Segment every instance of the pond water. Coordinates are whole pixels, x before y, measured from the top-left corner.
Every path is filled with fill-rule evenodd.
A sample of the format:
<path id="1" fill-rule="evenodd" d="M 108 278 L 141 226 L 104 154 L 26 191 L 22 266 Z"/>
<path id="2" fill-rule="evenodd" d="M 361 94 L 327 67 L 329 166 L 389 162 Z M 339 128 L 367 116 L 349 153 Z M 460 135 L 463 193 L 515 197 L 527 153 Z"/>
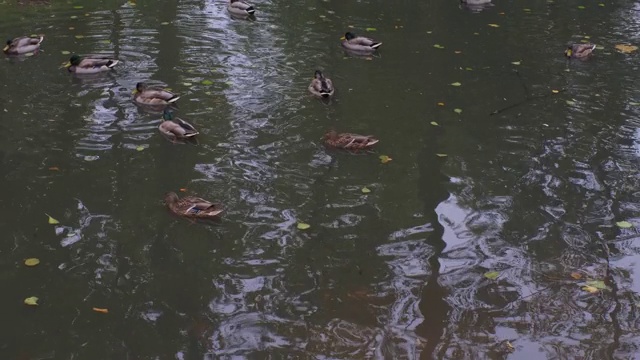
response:
<path id="1" fill-rule="evenodd" d="M 638 53 L 620 54 L 614 45 L 640 43 L 640 6 L 630 1 L 496 1 L 490 6 L 469 8 L 455 1 L 267 0 L 256 2 L 256 21 L 230 19 L 225 1 L 6 1 L 0 3 L 0 32 L 7 37 L 44 33 L 41 52 L 32 57 L 4 59 L 0 65 L 0 212 L 3 235 L 0 239 L 1 314 L 0 359 L 270 359 L 297 358 L 356 359 L 636 359 L 640 350 L 639 270 L 640 158 Z M 166 86 L 181 95 L 176 113 L 200 129 L 199 145 L 172 144 L 157 133 L 160 115 L 135 106 L 131 92 L 139 80 Z M 194 223 L 171 216 L 161 201 L 168 190 L 220 201 L 226 210 L 220 223 Z M 79 78 L 60 68 L 70 53 L 113 53 L 121 62 L 112 73 Z M 348 153 L 325 148 L 319 139 L 329 129 L 375 135 L 381 140 L 373 152 Z M 348 29 L 384 42 L 376 56 L 356 58 L 340 49 L 340 38 Z M 323 69 L 337 89 L 334 99 L 325 103 L 309 96 L 307 88 L 315 69 Z M 598 43 L 596 55 L 588 61 L 567 61 L 562 54 L 568 42 Z M 22 303 L 30 295 L 40 298 L 37 308 Z M 39 258 L 39 266 L 25 267 L 26 258 Z M 297 229 L 298 222 L 310 224 L 309 230 Z M 46 213 L 60 222 L 49 225 Z M 379 155 L 393 158 L 382 164 Z"/>

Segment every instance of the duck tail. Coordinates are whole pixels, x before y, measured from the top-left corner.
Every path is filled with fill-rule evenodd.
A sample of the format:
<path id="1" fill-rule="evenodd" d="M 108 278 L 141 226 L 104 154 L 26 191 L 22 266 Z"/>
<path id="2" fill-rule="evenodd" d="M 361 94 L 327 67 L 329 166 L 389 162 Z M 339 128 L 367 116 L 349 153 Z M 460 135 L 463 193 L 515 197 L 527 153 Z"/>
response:
<path id="1" fill-rule="evenodd" d="M 39 40 L 37 44 L 43 43 L 42 42 L 44 39 L 44 35 L 40 35 L 38 40 Z"/>
<path id="2" fill-rule="evenodd" d="M 253 15 L 255 12 L 255 8 L 254 10 L 253 6 L 249 6 L 246 10 L 247 13 L 251 15 Z"/>
<path id="3" fill-rule="evenodd" d="M 382 42 L 377 42 L 379 43 L 375 43 L 371 45 L 371 48 L 376 49 L 382 45 Z"/>
<path id="4" fill-rule="evenodd" d="M 180 97 L 181 96 L 175 96 L 166 101 L 169 103 L 173 103 L 177 101 Z"/>
<path id="5" fill-rule="evenodd" d="M 119 60 L 111 60 L 107 63 L 107 66 L 108 68 L 112 68 L 116 66 L 119 62 Z"/>

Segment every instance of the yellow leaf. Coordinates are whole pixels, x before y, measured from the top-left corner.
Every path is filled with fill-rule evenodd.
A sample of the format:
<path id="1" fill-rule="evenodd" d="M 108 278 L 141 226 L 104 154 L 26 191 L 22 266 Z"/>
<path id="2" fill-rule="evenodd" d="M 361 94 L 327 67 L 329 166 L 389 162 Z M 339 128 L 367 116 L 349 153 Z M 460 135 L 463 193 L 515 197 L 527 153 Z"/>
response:
<path id="1" fill-rule="evenodd" d="M 135 150 L 140 151 L 142 151 L 146 148 L 143 146 L 139 146 L 135 148 L 137 149 Z"/>
<path id="2" fill-rule="evenodd" d="M 462 85 L 460 82 L 455 82 L 450 84 L 452 86 L 458 87 Z"/>
<path id="3" fill-rule="evenodd" d="M 24 303 L 27 305 L 33 306 L 37 306 L 39 298 L 34 296 L 32 296 L 24 299 Z"/>
<path id="4" fill-rule="evenodd" d="M 379 158 L 381 161 L 381 163 L 385 164 L 393 160 L 392 159 L 392 158 L 386 155 L 380 155 Z"/>
<path id="5" fill-rule="evenodd" d="M 496 28 L 500 26 L 497 24 L 495 24 L 491 23 L 493 24 L 488 24 L 488 26 Z"/>
<path id="6" fill-rule="evenodd" d="M 298 222 L 297 227 L 300 230 L 305 230 L 310 228 L 310 225 L 306 223 L 300 222 Z"/>
<path id="7" fill-rule="evenodd" d="M 36 258 L 29 258 L 25 260 L 24 263 L 26 266 L 30 266 L 30 267 L 38 265 L 40 262 L 40 260 Z"/>
<path id="8" fill-rule="evenodd" d="M 59 221 L 49 215 L 45 213 L 48 217 L 48 223 L 53 225 L 58 224 L 59 224 Z"/>
<path id="9" fill-rule="evenodd" d="M 592 286 L 584 286 L 583 285 L 582 290 L 586 291 L 590 293 L 597 293 L 599 290 L 596 288 Z"/>
<path id="10" fill-rule="evenodd" d="M 361 189 L 362 193 L 367 194 L 371 192 L 371 190 L 369 188 L 365 187 L 364 187 Z"/>
<path id="11" fill-rule="evenodd" d="M 556 94 L 559 93 L 559 90 L 554 89 L 553 88 L 552 93 Z"/>
<path id="12" fill-rule="evenodd" d="M 620 51 L 619 52 L 627 54 L 635 51 L 638 50 L 638 47 L 633 45 L 627 44 L 617 44 L 619 45 L 615 45 L 616 50 Z"/>
<path id="13" fill-rule="evenodd" d="M 582 274 L 577 272 L 572 272 L 570 275 L 572 278 L 578 280 L 582 278 Z"/>
<path id="14" fill-rule="evenodd" d="M 105 308 L 101 308 L 93 307 L 92 310 L 96 312 L 107 314 L 109 311 L 109 310 Z"/>
<path id="15" fill-rule="evenodd" d="M 434 126 L 439 126 L 439 124 L 437 122 L 433 121 L 429 123 Z"/>
<path id="16" fill-rule="evenodd" d="M 449 155 L 442 153 L 437 153 L 436 155 L 439 157 L 446 157 Z"/>
<path id="17" fill-rule="evenodd" d="M 487 279 L 494 280 L 498 278 L 500 274 L 496 271 L 489 271 L 491 272 L 486 272 L 484 275 Z"/>
<path id="18" fill-rule="evenodd" d="M 440 106 L 445 106 L 445 103 L 443 102 L 438 102 L 437 105 Z"/>

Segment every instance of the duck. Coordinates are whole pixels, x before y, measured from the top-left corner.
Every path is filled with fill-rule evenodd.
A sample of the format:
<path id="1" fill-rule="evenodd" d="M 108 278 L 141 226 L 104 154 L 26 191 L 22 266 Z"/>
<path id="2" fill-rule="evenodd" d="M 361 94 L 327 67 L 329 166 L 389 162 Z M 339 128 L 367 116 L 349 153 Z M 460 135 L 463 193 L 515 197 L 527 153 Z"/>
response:
<path id="1" fill-rule="evenodd" d="M 350 32 L 348 32 L 341 38 L 343 47 L 349 50 L 360 52 L 372 53 L 376 51 L 382 44 L 381 42 L 377 42 L 370 38 L 365 37 L 356 35 Z"/>
<path id="2" fill-rule="evenodd" d="M 326 98 L 331 97 L 334 93 L 335 89 L 334 88 L 331 80 L 325 77 L 323 73 L 319 70 L 315 70 L 314 78 L 309 86 L 309 90 L 314 96 Z"/>
<path id="3" fill-rule="evenodd" d="M 590 57 L 595 49 L 597 45 L 589 43 L 585 43 L 583 44 L 570 44 L 565 51 L 565 56 L 568 58 L 582 59 L 586 59 Z"/>
<path id="4" fill-rule="evenodd" d="M 136 88 L 134 91 L 134 100 L 138 103 L 144 105 L 152 105 L 156 106 L 160 105 L 165 106 L 174 103 L 181 97 L 171 92 L 160 88 L 153 87 L 149 87 L 144 83 L 140 82 L 136 84 Z"/>
<path id="5" fill-rule="evenodd" d="M 3 52 L 10 55 L 16 55 L 30 53 L 35 52 L 40 49 L 40 45 L 44 39 L 44 36 L 32 37 L 23 36 L 12 39 L 7 40 L 5 47 L 3 48 Z"/>
<path id="6" fill-rule="evenodd" d="M 70 57 L 69 62 L 64 66 L 68 67 L 68 71 L 78 74 L 92 74 L 109 71 L 119 63 L 120 61 L 106 55 L 88 55 L 82 56 L 75 54 Z"/>
<path id="7" fill-rule="evenodd" d="M 186 140 L 191 138 L 199 134 L 195 127 L 189 123 L 179 118 L 174 118 L 172 112 L 168 109 L 164 109 L 163 116 L 164 121 L 158 126 L 159 131 L 173 142 L 177 140 Z"/>
<path id="8" fill-rule="evenodd" d="M 175 192 L 170 192 L 166 194 L 165 193 L 164 202 L 171 212 L 179 216 L 198 219 L 216 219 L 223 211 L 220 204 L 213 203 L 201 198 L 193 196 L 186 196 L 180 199 Z"/>
<path id="9" fill-rule="evenodd" d="M 254 15 L 255 11 L 253 6 L 241 0 L 229 0 L 227 8 L 229 12 L 233 15 L 246 17 Z"/>
<path id="10" fill-rule="evenodd" d="M 361 135 L 350 133 L 338 133 L 334 130 L 330 130 L 324 135 L 323 139 L 325 144 L 332 147 L 337 148 L 349 150 L 357 150 L 366 149 L 371 147 L 380 141 L 371 135 Z"/>

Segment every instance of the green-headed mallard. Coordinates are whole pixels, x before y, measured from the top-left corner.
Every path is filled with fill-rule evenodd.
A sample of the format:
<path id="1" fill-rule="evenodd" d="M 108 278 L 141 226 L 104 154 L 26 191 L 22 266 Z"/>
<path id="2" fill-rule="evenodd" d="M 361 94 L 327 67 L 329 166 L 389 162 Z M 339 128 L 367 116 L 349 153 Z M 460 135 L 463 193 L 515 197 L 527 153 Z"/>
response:
<path id="1" fill-rule="evenodd" d="M 92 74 L 109 71 L 119 63 L 119 61 L 106 55 L 89 55 L 81 56 L 73 54 L 66 65 L 68 67 L 68 71 L 78 74 Z"/>
<path id="2" fill-rule="evenodd" d="M 314 78 L 308 88 L 311 93 L 315 96 L 326 98 L 331 97 L 334 93 L 334 88 L 331 80 L 325 77 L 320 70 L 315 70 Z"/>
<path id="3" fill-rule="evenodd" d="M 136 88 L 134 91 L 134 100 L 138 103 L 144 105 L 165 106 L 175 102 L 179 99 L 179 96 L 173 93 L 166 90 L 160 88 L 148 87 L 145 83 L 140 82 L 136 84 Z"/>
<path id="4" fill-rule="evenodd" d="M 227 8 L 232 15 L 245 17 L 254 15 L 255 11 L 254 7 L 245 2 L 241 0 L 229 0 Z"/>
<path id="5" fill-rule="evenodd" d="M 189 123 L 179 118 L 174 118 L 173 113 L 168 109 L 164 109 L 163 117 L 164 121 L 160 124 L 158 128 L 160 132 L 172 141 L 181 140 L 185 140 L 193 137 L 199 134 L 195 127 Z"/>
<path id="6" fill-rule="evenodd" d="M 342 39 L 342 46 L 347 49 L 358 52 L 367 53 L 372 53 L 376 51 L 382 44 L 381 42 L 377 42 L 372 39 L 365 37 L 356 35 L 350 32 L 347 32 Z"/>
<path id="7" fill-rule="evenodd" d="M 326 145 L 333 147 L 338 148 L 349 150 L 358 150 L 365 149 L 371 147 L 379 142 L 379 140 L 370 135 L 361 135 L 349 133 L 342 133 L 338 134 L 335 130 L 331 130 L 324 135 L 323 139 Z"/>
<path id="8" fill-rule="evenodd" d="M 18 37 L 12 40 L 7 40 L 6 45 L 2 50 L 7 54 L 12 55 L 16 55 L 30 53 L 34 52 L 38 50 L 45 36 L 34 37 L 30 37 L 24 36 L 22 37 Z"/>
<path id="9" fill-rule="evenodd" d="M 593 54 L 593 50 L 595 50 L 596 46 L 595 44 L 586 43 L 584 44 L 570 44 L 565 51 L 565 56 L 568 58 L 583 59 L 587 59 Z"/>
<path id="10" fill-rule="evenodd" d="M 216 204 L 198 197 L 190 196 L 186 196 L 180 199 L 175 192 L 170 192 L 165 195 L 164 201 L 170 211 L 179 216 L 200 219 L 216 219 L 223 211 L 220 204 Z"/>

